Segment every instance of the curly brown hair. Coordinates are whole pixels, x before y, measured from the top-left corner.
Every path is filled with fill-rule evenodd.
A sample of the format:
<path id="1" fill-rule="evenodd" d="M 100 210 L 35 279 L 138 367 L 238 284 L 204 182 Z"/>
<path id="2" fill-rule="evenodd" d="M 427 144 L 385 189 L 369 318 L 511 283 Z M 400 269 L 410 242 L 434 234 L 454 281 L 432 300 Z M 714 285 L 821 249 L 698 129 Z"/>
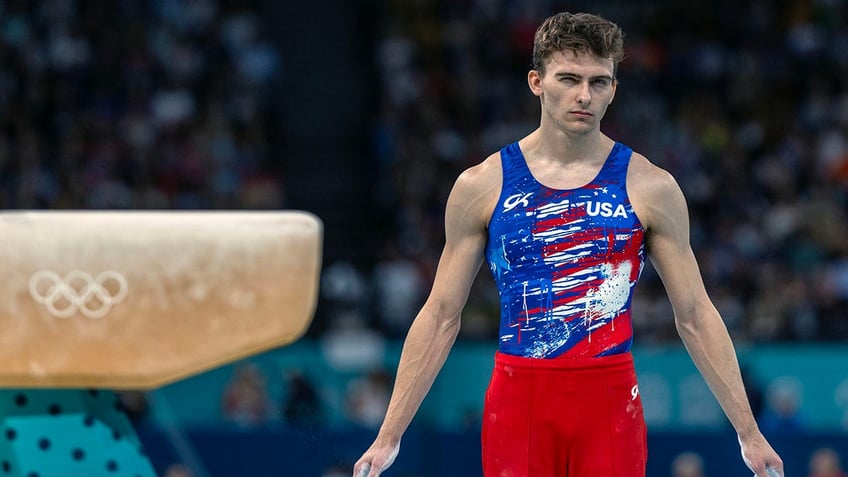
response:
<path id="1" fill-rule="evenodd" d="M 600 58 L 607 58 L 613 61 L 615 70 L 624 57 L 623 39 L 624 35 L 620 27 L 614 23 L 594 14 L 561 12 L 544 20 L 535 33 L 532 63 L 532 69 L 544 73 L 545 62 L 558 51 L 571 51 L 577 53 L 590 53 Z"/>

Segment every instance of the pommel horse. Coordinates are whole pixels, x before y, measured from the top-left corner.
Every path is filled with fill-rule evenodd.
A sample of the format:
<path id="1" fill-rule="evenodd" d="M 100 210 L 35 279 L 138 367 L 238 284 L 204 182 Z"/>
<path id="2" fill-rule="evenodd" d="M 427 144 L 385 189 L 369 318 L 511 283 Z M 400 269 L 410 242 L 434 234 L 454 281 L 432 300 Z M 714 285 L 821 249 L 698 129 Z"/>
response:
<path id="1" fill-rule="evenodd" d="M 135 475 L 147 477 L 156 475 L 125 413 L 117 405 L 116 390 L 151 390 L 248 356 L 292 343 L 306 332 L 316 308 L 323 230 L 320 220 L 307 212 L 115 212 L 95 211 L 45 212 L 0 212 L 0 474 L 30 477 Z"/>

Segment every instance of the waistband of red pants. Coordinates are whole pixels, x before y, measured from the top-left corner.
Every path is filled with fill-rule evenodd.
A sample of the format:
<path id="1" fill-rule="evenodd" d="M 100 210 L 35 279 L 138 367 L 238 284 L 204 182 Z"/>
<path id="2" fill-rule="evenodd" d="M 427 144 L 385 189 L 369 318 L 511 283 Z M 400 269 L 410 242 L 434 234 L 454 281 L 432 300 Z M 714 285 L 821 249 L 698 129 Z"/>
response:
<path id="1" fill-rule="evenodd" d="M 555 370 L 594 369 L 633 365 L 633 358 L 630 352 L 619 353 L 607 356 L 593 357 L 571 357 L 549 358 L 536 358 L 511 355 L 497 351 L 495 355 L 495 367 L 508 366 L 527 369 L 551 369 Z"/>

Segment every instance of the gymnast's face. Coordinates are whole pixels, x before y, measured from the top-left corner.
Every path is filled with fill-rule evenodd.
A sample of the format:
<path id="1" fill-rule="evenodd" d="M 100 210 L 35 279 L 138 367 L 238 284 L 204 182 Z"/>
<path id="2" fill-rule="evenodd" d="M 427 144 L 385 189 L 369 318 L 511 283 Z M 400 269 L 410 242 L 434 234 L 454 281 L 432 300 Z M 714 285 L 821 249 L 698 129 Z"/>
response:
<path id="1" fill-rule="evenodd" d="M 571 51 L 562 51 L 554 54 L 547 60 L 543 71 L 531 70 L 528 75 L 528 83 L 533 94 L 539 97 L 542 105 L 542 125 L 549 121 L 557 128 L 567 133 L 584 133 L 599 129 L 600 121 L 614 97 L 617 85 L 614 75 L 615 65 L 611 59 L 600 58 L 589 53 L 579 53 Z"/>

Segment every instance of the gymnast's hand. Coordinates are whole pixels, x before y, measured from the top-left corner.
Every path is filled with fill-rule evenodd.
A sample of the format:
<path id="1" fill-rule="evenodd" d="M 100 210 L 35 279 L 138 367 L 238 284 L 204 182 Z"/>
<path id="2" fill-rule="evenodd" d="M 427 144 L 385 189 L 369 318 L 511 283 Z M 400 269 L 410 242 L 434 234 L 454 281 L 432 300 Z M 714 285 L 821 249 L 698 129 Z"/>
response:
<path id="1" fill-rule="evenodd" d="M 392 444 L 382 442 L 379 437 L 356 463 L 353 470 L 353 477 L 378 477 L 391 466 L 399 452 L 400 442 Z"/>
<path id="2" fill-rule="evenodd" d="M 744 462 L 754 473 L 754 477 L 783 477 L 783 463 L 781 459 L 765 439 L 759 432 L 746 439 L 738 438 Z"/>

